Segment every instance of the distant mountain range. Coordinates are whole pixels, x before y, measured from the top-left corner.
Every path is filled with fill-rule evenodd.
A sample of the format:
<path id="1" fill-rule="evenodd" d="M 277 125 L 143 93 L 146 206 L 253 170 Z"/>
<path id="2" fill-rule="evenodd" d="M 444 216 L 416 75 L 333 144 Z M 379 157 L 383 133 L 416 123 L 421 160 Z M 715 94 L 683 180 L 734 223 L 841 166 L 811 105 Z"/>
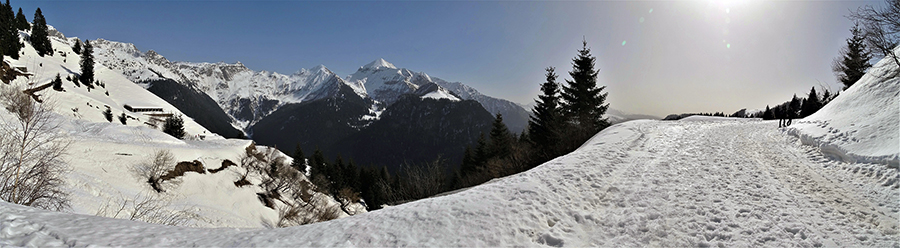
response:
<path id="1" fill-rule="evenodd" d="M 519 132 L 527 126 L 528 111 L 513 102 L 484 95 L 467 85 L 431 77 L 425 73 L 397 67 L 381 58 L 361 67 L 354 73 L 343 79 L 322 65 L 309 69 L 302 69 L 291 75 L 251 70 L 242 64 L 173 62 L 153 51 L 141 52 L 132 44 L 99 39 L 94 42 L 96 61 L 128 78 L 168 101 L 208 129 L 226 137 L 239 137 L 246 135 L 261 144 L 276 146 L 287 152 L 299 145 L 308 153 L 319 148 L 331 156 L 342 155 L 359 163 L 395 167 L 403 163 L 419 163 L 441 156 L 454 164 L 458 163 L 466 145 L 471 145 L 481 132 L 487 132 L 494 115 L 500 113 L 511 131 Z"/>

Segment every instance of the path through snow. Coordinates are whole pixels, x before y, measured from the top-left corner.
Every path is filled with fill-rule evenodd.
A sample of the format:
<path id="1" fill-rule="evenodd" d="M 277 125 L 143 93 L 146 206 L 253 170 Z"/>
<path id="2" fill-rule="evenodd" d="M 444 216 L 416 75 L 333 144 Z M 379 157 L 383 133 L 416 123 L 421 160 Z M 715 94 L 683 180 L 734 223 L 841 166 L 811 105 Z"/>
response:
<path id="1" fill-rule="evenodd" d="M 50 245 L 55 244 L 117 246 L 322 246 L 536 246 L 691 246 L 862 246 L 899 247 L 898 222 L 900 195 L 897 169 L 875 164 L 852 164 L 827 160 L 812 147 L 800 146 L 797 139 L 783 133 L 773 121 L 689 118 L 681 122 L 633 121 L 614 126 L 599 134 L 577 151 L 528 171 L 454 194 L 409 203 L 338 220 L 282 229 L 213 229 L 168 227 L 118 220 L 41 211 L 0 202 L 0 241 L 0 245 Z"/>

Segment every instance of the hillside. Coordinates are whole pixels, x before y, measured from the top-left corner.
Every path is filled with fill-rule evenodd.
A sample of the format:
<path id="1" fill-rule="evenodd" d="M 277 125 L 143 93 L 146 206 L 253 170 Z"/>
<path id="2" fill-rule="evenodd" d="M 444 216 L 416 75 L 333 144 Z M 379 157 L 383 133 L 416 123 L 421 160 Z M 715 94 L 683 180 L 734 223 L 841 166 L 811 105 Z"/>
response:
<path id="1" fill-rule="evenodd" d="M 421 200 L 347 218 L 310 225 L 278 229 L 227 229 L 177 228 L 96 217 L 44 211 L 0 202 L 0 238 L 5 245 L 202 246 L 611 246 L 813 246 L 859 246 L 888 247 L 900 245 L 900 224 L 896 215 L 900 208 L 900 174 L 896 168 L 884 165 L 830 160 L 816 147 L 802 145 L 798 138 L 785 134 L 774 121 L 696 116 L 670 122 L 643 120 L 617 124 L 599 133 L 573 153 L 552 160 L 531 170 L 448 195 Z M 883 100 L 897 97 L 898 87 L 879 86 L 868 92 L 865 82 L 848 90 L 844 102 L 856 99 Z M 877 133 L 878 125 L 836 125 L 832 128 Z M 869 118 L 873 120 L 895 120 L 881 116 L 896 114 L 884 110 Z M 897 82 L 891 77 L 883 78 L 873 70 L 876 81 Z M 893 137 L 873 138 L 878 145 Z M 844 111 L 857 112 L 865 109 L 845 108 Z"/>
<path id="2" fill-rule="evenodd" d="M 27 41 L 19 60 L 3 57 L 3 62 L 30 75 L 17 77 L 8 84 L 0 83 L 1 89 L 33 89 L 50 82 L 58 73 L 63 80 L 62 92 L 47 88 L 34 93 L 44 102 L 39 105 L 51 108 L 51 125 L 60 124 L 54 131 L 65 137 L 60 141 L 69 144 L 62 158 L 65 167 L 63 191 L 69 195 L 71 208 L 65 210 L 70 213 L 102 216 L 185 226 L 212 227 L 260 227 L 277 225 L 280 218 L 279 212 L 286 204 L 276 204 L 271 208 L 261 201 L 259 194 L 268 192 L 263 182 L 272 178 L 250 167 L 260 159 L 247 159 L 255 154 L 268 154 L 270 160 L 280 156 L 283 163 L 290 163 L 290 159 L 273 149 L 255 145 L 250 140 L 226 139 L 206 129 L 177 108 L 119 73 L 99 64 L 95 64 L 95 78 L 100 84 L 91 90 L 66 78 L 80 74 L 79 56 L 70 49 L 76 38 L 67 38 L 53 29 L 51 40 L 55 52 L 42 58 Z M 195 171 L 173 176 L 162 184 L 163 192 L 155 192 L 139 171 L 154 158 L 156 151 L 169 151 L 172 155 L 167 170 L 176 171 L 176 165 L 185 162 L 199 167 Z M 304 191 L 293 188 L 282 190 L 283 194 L 306 192 L 318 210 L 336 210 L 339 217 L 348 215 L 340 211 L 334 200 L 307 187 Z M 185 140 L 177 139 L 161 131 L 161 116 L 178 115 L 184 116 Z M 15 125 L 16 119 L 4 108 L 0 113 L 0 124 Z M 110 121 L 102 114 L 107 108 L 116 116 L 123 114 L 127 117 L 124 125 L 115 117 Z M 162 111 L 136 112 L 126 109 L 125 105 L 141 108 L 158 108 Z M 238 186 L 234 183 L 245 177 L 251 185 Z M 297 175 L 296 186 L 308 181 L 305 176 Z M 177 100 L 201 100 L 185 96 L 176 94 Z M 296 204 L 296 200 L 285 198 L 283 202 Z M 28 32 L 20 32 L 20 39 L 29 36 Z M 159 82 L 153 82 L 150 88 L 159 87 Z M 357 212 L 360 207 L 356 205 L 349 208 Z"/>
<path id="3" fill-rule="evenodd" d="M 884 59 L 872 67 L 861 79 L 816 113 L 796 122 L 787 129 L 789 133 L 800 138 L 803 143 L 818 147 L 824 154 L 846 162 L 877 163 L 884 164 L 897 168 L 900 164 L 900 116 L 900 68 L 892 61 Z M 900 54 L 900 46 L 893 51 Z"/>

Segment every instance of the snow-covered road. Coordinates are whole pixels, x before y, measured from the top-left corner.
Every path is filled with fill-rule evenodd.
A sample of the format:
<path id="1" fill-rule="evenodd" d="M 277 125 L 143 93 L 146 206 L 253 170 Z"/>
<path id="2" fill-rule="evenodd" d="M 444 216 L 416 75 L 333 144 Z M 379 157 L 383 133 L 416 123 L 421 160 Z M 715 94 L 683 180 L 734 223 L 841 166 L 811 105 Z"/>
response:
<path id="1" fill-rule="evenodd" d="M 451 195 L 422 200 L 338 220 L 282 229 L 211 229 L 167 227 L 121 220 L 43 211 L 0 202 L 0 245 L 141 246 L 386 246 L 602 246 L 606 247 L 635 246 L 861 246 L 894 247 L 900 245 L 898 169 L 876 164 L 852 164 L 828 160 L 812 147 L 800 145 L 796 138 L 783 133 L 774 121 L 689 118 L 682 121 L 633 121 L 614 126 L 602 132 L 577 151 L 528 171 Z"/>

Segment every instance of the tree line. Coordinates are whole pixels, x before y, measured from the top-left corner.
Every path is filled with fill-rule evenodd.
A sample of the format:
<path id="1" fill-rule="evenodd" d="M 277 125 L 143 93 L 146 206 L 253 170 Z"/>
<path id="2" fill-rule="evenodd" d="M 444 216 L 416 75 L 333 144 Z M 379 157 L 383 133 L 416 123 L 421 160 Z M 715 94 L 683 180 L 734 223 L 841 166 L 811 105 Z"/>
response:
<path id="1" fill-rule="evenodd" d="M 491 180 L 525 171 L 552 159 L 575 150 L 595 134 L 610 125 L 607 119 L 603 117 L 607 109 L 605 87 L 597 85 L 596 57 L 592 56 L 585 40 L 583 46 L 572 61 L 573 69 L 568 73 L 571 78 L 560 84 L 554 67 L 546 68 L 545 81 L 541 84 L 541 92 L 532 111 L 527 129 L 518 134 L 512 133 L 504 123 L 502 114 L 496 115 L 490 132 L 481 134 L 476 143 L 467 147 L 460 165 L 450 165 L 440 157 L 430 162 L 422 164 L 406 164 L 393 173 L 385 167 L 369 167 L 356 165 L 352 160 L 346 161 L 339 155 L 332 161 L 328 161 L 322 151 L 317 149 L 308 158 L 298 144 L 293 155 L 293 167 L 306 174 L 319 191 L 330 195 L 341 204 L 362 198 L 370 210 L 378 209 L 382 206 L 396 204 L 434 196 L 441 193 L 474 186 Z"/>

